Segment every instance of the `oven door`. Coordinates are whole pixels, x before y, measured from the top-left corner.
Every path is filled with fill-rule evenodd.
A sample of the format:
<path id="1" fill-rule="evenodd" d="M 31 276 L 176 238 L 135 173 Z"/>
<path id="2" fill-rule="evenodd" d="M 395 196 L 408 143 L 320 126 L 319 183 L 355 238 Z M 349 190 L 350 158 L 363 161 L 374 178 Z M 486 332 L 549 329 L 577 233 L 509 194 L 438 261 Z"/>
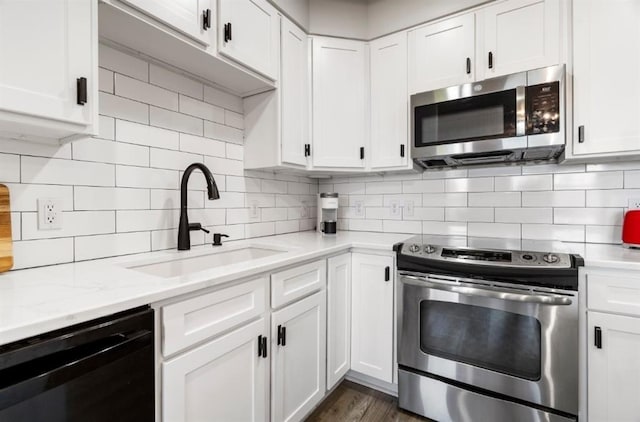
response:
<path id="1" fill-rule="evenodd" d="M 494 283 L 490 286 L 479 286 L 477 280 L 446 281 L 436 276 L 420 276 L 401 273 L 398 296 L 398 363 L 404 367 L 439 376 L 472 386 L 572 414 L 578 414 L 577 358 L 578 354 L 578 305 L 576 292 L 559 292 L 545 289 L 525 290 L 520 286 Z"/>

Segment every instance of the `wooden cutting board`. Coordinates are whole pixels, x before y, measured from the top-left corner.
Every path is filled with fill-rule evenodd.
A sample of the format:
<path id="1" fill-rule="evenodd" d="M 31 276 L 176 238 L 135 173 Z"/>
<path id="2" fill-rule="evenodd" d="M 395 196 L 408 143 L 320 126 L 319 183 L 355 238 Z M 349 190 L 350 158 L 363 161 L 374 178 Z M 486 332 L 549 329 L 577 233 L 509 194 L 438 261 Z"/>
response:
<path id="1" fill-rule="evenodd" d="M 9 271 L 13 266 L 12 243 L 10 204 L 9 189 L 4 185 L 0 184 L 0 272 Z"/>

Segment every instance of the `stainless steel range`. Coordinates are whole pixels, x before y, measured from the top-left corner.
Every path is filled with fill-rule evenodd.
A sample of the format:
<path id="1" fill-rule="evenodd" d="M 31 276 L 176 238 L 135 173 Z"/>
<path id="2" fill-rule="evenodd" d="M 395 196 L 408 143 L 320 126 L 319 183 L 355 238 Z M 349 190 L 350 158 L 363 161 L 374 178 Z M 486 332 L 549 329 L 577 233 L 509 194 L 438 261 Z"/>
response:
<path id="1" fill-rule="evenodd" d="M 584 263 L 578 255 L 440 246 L 416 243 L 396 245 L 399 275 L 398 292 L 398 333 L 399 407 L 438 421 L 475 422 L 535 422 L 576 421 L 578 412 L 578 267 Z"/>

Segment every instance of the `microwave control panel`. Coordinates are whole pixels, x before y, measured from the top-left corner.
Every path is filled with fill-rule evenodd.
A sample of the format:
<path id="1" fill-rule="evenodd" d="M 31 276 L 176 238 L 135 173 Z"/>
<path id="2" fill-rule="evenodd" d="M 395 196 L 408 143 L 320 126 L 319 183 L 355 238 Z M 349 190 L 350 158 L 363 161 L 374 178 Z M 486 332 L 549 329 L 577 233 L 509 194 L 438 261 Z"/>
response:
<path id="1" fill-rule="evenodd" d="M 559 82 L 553 82 L 529 86 L 526 89 L 527 125 L 527 134 L 531 135 L 560 132 L 560 86 Z"/>

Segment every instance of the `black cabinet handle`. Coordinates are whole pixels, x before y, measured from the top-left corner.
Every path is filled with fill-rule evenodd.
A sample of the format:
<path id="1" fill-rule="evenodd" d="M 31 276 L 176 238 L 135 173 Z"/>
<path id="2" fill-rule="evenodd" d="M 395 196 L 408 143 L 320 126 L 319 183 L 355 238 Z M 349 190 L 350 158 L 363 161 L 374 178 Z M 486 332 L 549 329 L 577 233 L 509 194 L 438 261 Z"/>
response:
<path id="1" fill-rule="evenodd" d="M 601 327 L 596 326 L 595 328 L 594 326 L 594 343 L 597 349 L 602 349 L 602 332 Z"/>
<path id="2" fill-rule="evenodd" d="M 232 39 L 232 26 L 231 22 L 224 24 L 224 41 L 227 42 L 231 41 Z"/>
<path id="3" fill-rule="evenodd" d="M 400 146 L 400 155 L 401 157 L 405 157 L 405 146 L 406 145 L 402 144 Z"/>
<path id="4" fill-rule="evenodd" d="M 580 143 L 584 143 L 585 139 L 585 129 L 584 125 L 580 125 L 578 128 L 578 142 Z"/>
<path id="5" fill-rule="evenodd" d="M 264 336 L 260 335 L 258 337 L 258 357 L 262 357 L 263 355 L 263 345 L 264 347 L 263 337 Z"/>
<path id="6" fill-rule="evenodd" d="M 286 327 L 279 325 L 278 327 L 278 331 L 277 344 L 282 346 L 286 346 Z"/>
<path id="7" fill-rule="evenodd" d="M 466 60 L 466 72 L 467 74 L 471 74 L 471 59 L 468 57 Z"/>
<path id="8" fill-rule="evenodd" d="M 203 11 L 203 30 L 207 30 L 211 28 L 211 9 L 207 9 Z"/>
<path id="9" fill-rule="evenodd" d="M 87 79 L 84 77 L 79 77 L 81 78 L 77 78 L 77 103 L 78 105 L 82 105 L 84 106 L 87 102 L 88 93 L 87 90 Z"/>
<path id="10" fill-rule="evenodd" d="M 311 156 L 311 145 L 309 144 L 305 144 L 304 149 L 304 153 L 305 157 Z"/>
<path id="11" fill-rule="evenodd" d="M 362 147 L 360 149 L 360 159 L 362 160 L 364 159 L 365 149 L 366 148 Z"/>
<path id="12" fill-rule="evenodd" d="M 386 267 L 385 268 L 385 281 L 390 281 L 390 267 L 388 266 Z"/>
<path id="13" fill-rule="evenodd" d="M 488 68 L 491 69 L 493 68 L 493 54 L 494 53 L 490 52 L 488 54 Z"/>

